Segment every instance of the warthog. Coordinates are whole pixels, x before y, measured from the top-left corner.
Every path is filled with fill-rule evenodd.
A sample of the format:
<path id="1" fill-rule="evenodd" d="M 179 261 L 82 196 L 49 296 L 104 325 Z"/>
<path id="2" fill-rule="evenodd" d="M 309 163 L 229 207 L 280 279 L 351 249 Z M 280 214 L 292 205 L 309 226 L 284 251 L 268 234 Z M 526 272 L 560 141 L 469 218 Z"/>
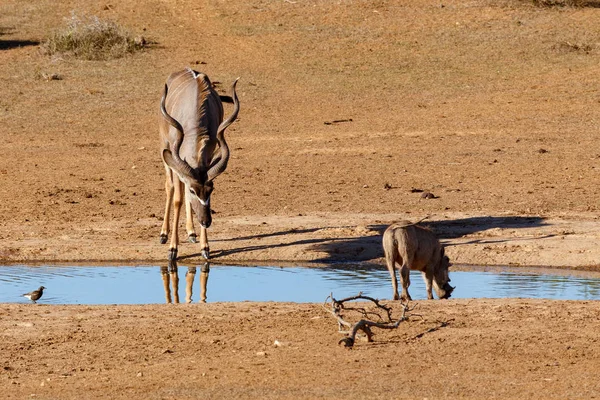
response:
<path id="1" fill-rule="evenodd" d="M 450 280 L 448 270 L 450 264 L 449 259 L 445 254 L 444 249 L 433 233 L 428 229 L 406 221 L 391 224 L 383 234 L 383 246 L 387 265 L 392 281 L 394 300 L 412 300 L 408 292 L 408 288 L 410 284 L 409 270 L 416 270 L 421 271 L 425 282 L 428 299 L 433 299 L 432 288 L 432 282 L 439 299 L 448 299 L 455 288 L 449 285 Z M 399 297 L 395 269 L 396 262 L 400 267 L 400 279 L 402 287 L 402 296 Z"/>

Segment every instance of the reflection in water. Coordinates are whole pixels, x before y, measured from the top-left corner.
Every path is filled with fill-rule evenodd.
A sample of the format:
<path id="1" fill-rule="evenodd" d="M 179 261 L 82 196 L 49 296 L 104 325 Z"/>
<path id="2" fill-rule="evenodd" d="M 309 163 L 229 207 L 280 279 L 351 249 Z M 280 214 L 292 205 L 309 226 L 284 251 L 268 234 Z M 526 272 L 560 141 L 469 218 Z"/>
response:
<path id="1" fill-rule="evenodd" d="M 168 266 L 164 266 L 160 267 L 164 290 L 166 303 L 179 303 L 179 276 L 177 263 L 175 261 L 171 261 Z M 210 270 L 210 266 L 207 261 L 201 268 L 200 279 L 200 298 L 199 302 L 206 303 L 207 295 L 206 296 L 207 290 L 208 277 Z M 186 303 L 192 303 L 193 287 L 193 283 L 195 279 L 197 267 L 193 266 L 189 266 L 185 275 L 186 285 Z"/>
<path id="2" fill-rule="evenodd" d="M 571 297 L 587 299 L 596 299 L 600 298 L 600 287 L 597 281 L 592 283 L 588 280 L 573 276 L 567 279 L 563 276 L 532 274 L 523 274 L 519 275 L 511 274 L 503 274 L 496 277 L 494 284 L 501 290 L 513 297 L 534 297 L 542 286 L 546 291 L 554 293 L 556 297 Z"/>
<path id="3" fill-rule="evenodd" d="M 45 286 L 44 297 L 37 303 L 46 304 L 145 304 L 193 302 L 195 280 L 200 282 L 200 290 L 195 289 L 200 302 L 278 301 L 293 302 L 322 302 L 332 292 L 339 298 L 355 295 L 360 291 L 369 296 L 381 299 L 390 299 L 392 292 L 389 274 L 383 266 L 358 265 L 353 267 L 336 265 L 327 268 L 275 267 L 241 267 L 204 264 L 192 267 L 186 265 L 169 267 L 149 266 L 108 266 L 104 267 L 58 266 L 0 266 L 0 303 L 25 303 L 30 302 L 20 295 L 36 287 Z M 468 298 L 537 298 L 571 300 L 600 300 L 600 274 L 570 271 L 548 270 L 538 272 L 507 268 L 490 271 L 451 271 L 452 284 L 457 286 L 451 299 Z M 415 272 L 411 277 L 411 294 L 415 300 L 424 300 L 426 296 L 425 288 L 419 272 Z M 211 275 L 210 299 L 206 300 L 209 270 Z M 185 287 L 185 300 L 179 297 L 179 283 Z"/>

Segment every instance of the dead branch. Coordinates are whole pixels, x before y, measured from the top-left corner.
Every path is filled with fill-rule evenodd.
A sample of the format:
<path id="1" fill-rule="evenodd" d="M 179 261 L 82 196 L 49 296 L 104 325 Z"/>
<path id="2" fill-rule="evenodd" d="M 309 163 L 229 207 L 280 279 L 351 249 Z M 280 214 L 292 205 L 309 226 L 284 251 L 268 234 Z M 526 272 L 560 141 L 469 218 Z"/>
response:
<path id="1" fill-rule="evenodd" d="M 357 334 L 361 331 L 366 335 L 368 343 L 372 341 L 373 334 L 371 328 L 374 327 L 382 329 L 396 329 L 404 321 L 408 319 L 407 312 L 411 311 L 415 308 L 409 308 L 408 301 L 405 305 L 401 303 L 402 310 L 402 314 L 399 319 L 393 320 L 391 307 L 380 303 L 380 301 L 371 297 L 362 295 L 360 291 L 358 295 L 349 297 L 340 300 L 334 299 L 332 292 L 326 299 L 323 308 L 335 317 L 338 323 L 338 332 L 348 335 L 339 341 L 339 344 L 344 344 L 345 347 L 353 348 Z M 348 307 L 345 303 L 357 300 L 364 300 L 372 302 L 378 309 L 386 313 L 384 318 L 380 313 L 374 311 L 370 311 L 362 307 Z M 353 324 L 345 320 L 342 312 L 352 312 L 360 314 L 363 318 Z M 378 317 L 378 321 L 374 321 L 369 318 L 374 316 Z M 349 330 L 344 330 L 343 327 L 350 328 Z"/>
<path id="2" fill-rule="evenodd" d="M 351 122 L 354 120 L 351 118 L 347 118 L 349 119 L 341 119 L 330 121 L 325 121 L 324 124 L 327 125 L 339 124 L 340 123 Z"/>

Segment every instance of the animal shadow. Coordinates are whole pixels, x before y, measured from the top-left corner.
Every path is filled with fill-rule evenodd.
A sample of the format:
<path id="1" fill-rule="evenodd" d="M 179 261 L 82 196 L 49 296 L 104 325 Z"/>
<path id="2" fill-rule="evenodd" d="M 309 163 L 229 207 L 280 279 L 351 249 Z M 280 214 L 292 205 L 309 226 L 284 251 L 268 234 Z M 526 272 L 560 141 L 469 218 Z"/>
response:
<path id="1" fill-rule="evenodd" d="M 453 220 L 424 222 L 418 223 L 432 230 L 439 239 L 455 239 L 479 232 L 495 228 L 510 229 L 518 229 L 545 226 L 544 218 L 538 217 L 529 217 L 513 216 L 505 217 L 488 216 L 484 217 L 472 217 Z M 376 231 L 378 235 L 335 239 L 316 244 L 311 249 L 326 253 L 327 257 L 323 257 L 316 261 L 324 263 L 347 262 L 358 262 L 373 261 L 384 256 L 382 244 L 382 235 L 389 225 L 373 225 L 366 227 L 372 231 Z M 476 239 L 465 243 L 449 243 L 444 246 L 454 246 L 464 244 L 476 243 L 482 239 Z M 496 242 L 505 242 L 513 239 L 497 239 Z"/>

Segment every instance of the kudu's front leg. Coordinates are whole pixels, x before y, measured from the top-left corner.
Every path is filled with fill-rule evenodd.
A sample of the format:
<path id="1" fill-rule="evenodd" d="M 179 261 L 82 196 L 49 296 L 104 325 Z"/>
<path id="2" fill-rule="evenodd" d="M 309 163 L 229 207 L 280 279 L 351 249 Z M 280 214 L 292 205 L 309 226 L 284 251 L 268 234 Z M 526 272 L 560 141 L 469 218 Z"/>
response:
<path id="1" fill-rule="evenodd" d="M 181 208 L 182 198 L 183 184 L 176 178 L 174 182 L 173 207 L 173 222 L 171 239 L 169 249 L 169 256 L 168 254 L 169 265 L 174 264 L 177 258 L 178 248 L 178 235 L 179 217 Z"/>
<path id="2" fill-rule="evenodd" d="M 191 204 L 191 200 L 189 190 L 185 187 L 186 198 L 185 196 L 186 214 L 186 229 L 188 236 L 188 242 L 193 243 L 197 243 L 197 235 L 194 227 L 193 218 L 193 214 Z M 207 229 L 201 225 L 200 230 L 200 240 L 202 256 L 207 260 L 209 259 L 209 249 L 207 237 Z"/>
<path id="3" fill-rule="evenodd" d="M 188 243 L 197 243 L 197 236 L 194 227 L 193 220 L 193 216 L 191 204 L 190 195 L 188 188 L 186 186 L 185 191 L 185 196 L 186 218 L 186 229 L 188 237 Z"/>
<path id="4" fill-rule="evenodd" d="M 202 256 L 207 260 L 209 260 L 210 255 L 210 251 L 208 243 L 207 232 L 207 228 L 201 226 L 200 231 L 200 240 Z"/>
<path id="5" fill-rule="evenodd" d="M 170 212 L 173 198 L 174 191 L 173 174 L 169 167 L 165 166 L 166 177 L 165 182 L 166 201 L 163 222 L 161 229 L 160 236 L 160 244 L 166 244 L 168 239 L 169 229 Z"/>

